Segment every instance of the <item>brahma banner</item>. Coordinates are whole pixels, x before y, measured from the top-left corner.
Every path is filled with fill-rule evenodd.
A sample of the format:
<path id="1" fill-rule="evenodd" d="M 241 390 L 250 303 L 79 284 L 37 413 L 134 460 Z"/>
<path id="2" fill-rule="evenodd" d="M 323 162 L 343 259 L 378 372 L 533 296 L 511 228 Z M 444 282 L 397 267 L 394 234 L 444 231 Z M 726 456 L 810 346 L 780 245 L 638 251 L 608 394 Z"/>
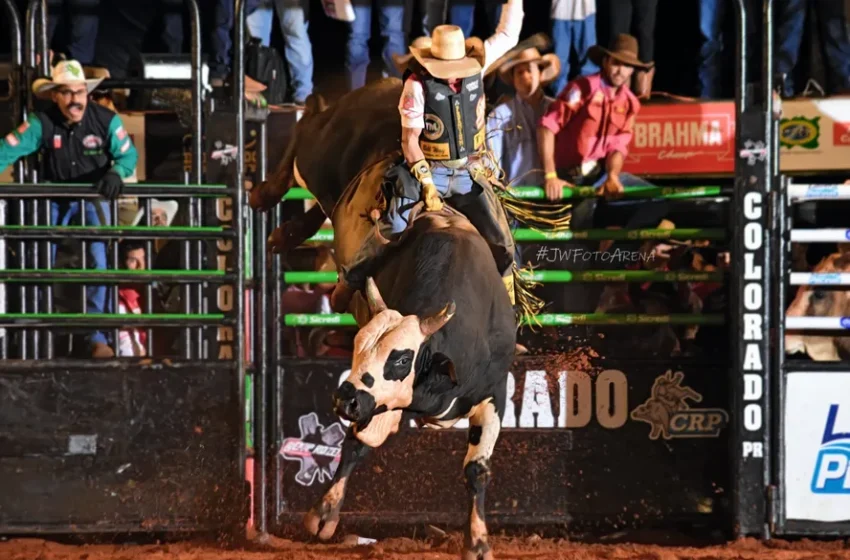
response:
<path id="1" fill-rule="evenodd" d="M 723 175 L 734 173 L 735 143 L 735 107 L 733 102 L 716 102 L 643 105 L 636 121 L 634 135 L 625 169 L 632 174 L 655 176 L 700 174 Z M 783 100 L 779 130 L 780 140 L 780 167 L 783 172 L 850 170 L 850 98 Z"/>

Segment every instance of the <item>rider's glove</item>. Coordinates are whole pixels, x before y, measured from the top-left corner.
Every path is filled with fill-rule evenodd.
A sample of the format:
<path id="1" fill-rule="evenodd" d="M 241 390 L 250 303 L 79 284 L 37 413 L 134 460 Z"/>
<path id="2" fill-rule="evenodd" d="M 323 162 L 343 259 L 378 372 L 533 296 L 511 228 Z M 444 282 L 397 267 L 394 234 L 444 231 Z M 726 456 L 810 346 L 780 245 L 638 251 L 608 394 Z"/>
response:
<path id="1" fill-rule="evenodd" d="M 423 159 L 414 163 L 411 167 L 411 171 L 415 178 L 419 181 L 422 186 L 422 197 L 425 203 L 426 210 L 431 211 L 438 211 L 442 209 L 442 202 L 436 189 L 431 173 L 430 167 L 427 160 Z"/>

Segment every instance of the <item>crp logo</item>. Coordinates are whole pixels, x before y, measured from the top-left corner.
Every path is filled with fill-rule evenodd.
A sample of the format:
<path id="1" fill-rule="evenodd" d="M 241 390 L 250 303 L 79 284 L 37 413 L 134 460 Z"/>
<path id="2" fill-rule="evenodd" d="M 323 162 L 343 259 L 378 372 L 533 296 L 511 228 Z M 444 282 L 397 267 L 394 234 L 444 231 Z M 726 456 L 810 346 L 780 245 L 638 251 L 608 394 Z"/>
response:
<path id="1" fill-rule="evenodd" d="M 674 373 L 670 370 L 656 379 L 653 385 L 650 398 L 632 411 L 630 415 L 633 420 L 647 422 L 651 427 L 649 438 L 655 440 L 661 436 L 666 440 L 679 438 L 718 437 L 721 430 L 728 422 L 728 414 L 725 410 L 716 408 L 692 409 L 687 401 L 702 402 L 702 396 L 690 387 L 682 386 L 684 375 L 681 371 Z"/>
<path id="2" fill-rule="evenodd" d="M 831 404 L 826 421 L 821 446 L 816 459 L 814 472 L 811 483 L 811 492 L 818 494 L 850 494 L 850 433 L 844 432 L 835 433 L 835 422 L 839 409 L 839 404 Z"/>
<path id="3" fill-rule="evenodd" d="M 815 117 L 810 119 L 803 116 L 796 116 L 788 119 L 781 119 L 779 129 L 780 142 L 782 146 L 790 149 L 794 147 L 798 147 L 811 150 L 819 148 L 819 121 L 820 117 Z"/>
<path id="4" fill-rule="evenodd" d="M 444 124 L 440 118 L 432 114 L 426 114 L 424 118 L 425 128 L 423 133 L 426 138 L 430 140 L 438 140 L 443 134 L 445 129 Z"/>
<path id="5" fill-rule="evenodd" d="M 833 122 L 833 145 L 839 145 L 850 146 L 850 122 Z"/>

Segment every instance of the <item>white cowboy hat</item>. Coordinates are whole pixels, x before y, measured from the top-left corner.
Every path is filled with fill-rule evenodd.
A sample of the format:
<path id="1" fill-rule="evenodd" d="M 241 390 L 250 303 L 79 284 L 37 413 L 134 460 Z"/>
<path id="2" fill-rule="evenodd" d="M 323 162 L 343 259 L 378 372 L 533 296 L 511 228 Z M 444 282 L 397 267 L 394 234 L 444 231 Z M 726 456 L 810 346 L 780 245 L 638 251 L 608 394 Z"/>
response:
<path id="1" fill-rule="evenodd" d="M 460 79 L 469 77 L 482 72 L 485 58 L 484 43 L 479 38 L 473 37 L 465 40 L 462 29 L 455 25 L 440 25 L 435 27 L 430 38 L 426 37 L 422 47 L 410 45 L 410 51 L 414 58 L 434 77 L 440 79 Z"/>
<path id="2" fill-rule="evenodd" d="M 58 86 L 63 85 L 78 84 L 85 83 L 88 93 L 92 92 L 106 77 L 87 79 L 84 71 L 80 63 L 75 60 L 64 60 L 57 63 L 51 70 L 51 78 L 39 78 L 35 80 L 32 85 L 32 90 L 35 95 L 42 98 L 47 96 L 51 90 Z"/>
<path id="3" fill-rule="evenodd" d="M 151 199 L 151 211 L 154 212 L 159 209 L 165 212 L 166 216 L 166 225 L 170 227 L 178 210 L 179 206 L 178 202 L 173 200 L 161 201 L 157 199 Z M 140 208 L 137 213 L 131 225 L 134 226 L 138 225 L 144 215 L 144 206 L 140 204 Z"/>

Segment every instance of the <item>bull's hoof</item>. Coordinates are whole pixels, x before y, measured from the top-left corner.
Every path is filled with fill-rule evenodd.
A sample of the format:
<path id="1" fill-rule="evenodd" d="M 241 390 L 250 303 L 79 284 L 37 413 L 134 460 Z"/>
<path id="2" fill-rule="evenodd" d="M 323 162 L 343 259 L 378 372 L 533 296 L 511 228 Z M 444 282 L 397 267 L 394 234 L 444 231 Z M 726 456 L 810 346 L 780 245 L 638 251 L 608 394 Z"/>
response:
<path id="1" fill-rule="evenodd" d="M 462 554 L 462 560 L 494 560 L 495 558 L 492 552 L 492 549 L 489 549 L 485 551 L 475 550 L 465 550 Z"/>
<path id="2" fill-rule="evenodd" d="M 316 536 L 322 540 L 328 540 L 333 536 L 339 522 L 339 511 L 329 509 L 324 512 L 319 511 L 314 507 L 304 516 L 304 526 L 311 535 Z"/>

